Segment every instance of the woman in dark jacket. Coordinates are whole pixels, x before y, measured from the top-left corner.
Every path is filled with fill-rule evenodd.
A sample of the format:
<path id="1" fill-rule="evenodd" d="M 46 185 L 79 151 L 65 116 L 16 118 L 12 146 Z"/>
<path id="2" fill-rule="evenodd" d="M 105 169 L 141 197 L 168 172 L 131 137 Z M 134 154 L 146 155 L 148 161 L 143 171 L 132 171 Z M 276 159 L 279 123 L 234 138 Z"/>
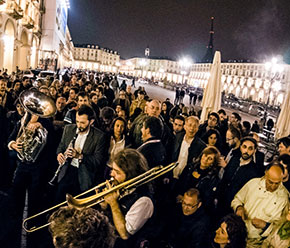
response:
<path id="1" fill-rule="evenodd" d="M 197 188 L 200 192 L 203 203 L 205 210 L 209 213 L 214 214 L 217 202 L 217 192 L 220 180 L 218 175 L 220 168 L 218 165 L 220 160 L 220 153 L 216 147 L 212 146 L 207 146 L 202 152 L 199 158 L 192 164 L 186 167 L 182 173 L 177 183 L 176 188 L 178 194 L 183 194 L 187 189 L 192 188 Z"/>
<path id="2" fill-rule="evenodd" d="M 171 109 L 170 108 L 170 102 L 164 101 L 161 106 L 161 115 L 166 123 L 167 124 L 168 124 L 170 119 L 170 115 L 169 114 Z"/>

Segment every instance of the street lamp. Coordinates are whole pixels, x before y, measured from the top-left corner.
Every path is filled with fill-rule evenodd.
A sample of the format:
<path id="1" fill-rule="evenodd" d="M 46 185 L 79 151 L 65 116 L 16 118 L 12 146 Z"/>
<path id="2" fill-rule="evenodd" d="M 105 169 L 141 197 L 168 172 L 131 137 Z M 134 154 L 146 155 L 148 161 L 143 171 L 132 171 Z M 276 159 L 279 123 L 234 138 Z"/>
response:
<path id="1" fill-rule="evenodd" d="M 278 64 L 278 62 L 277 58 L 273 58 L 270 62 L 266 62 L 265 64 L 265 68 L 268 73 L 269 81 L 269 87 L 265 111 L 264 114 L 264 118 L 265 122 L 269 111 L 270 100 L 270 97 L 272 93 L 272 88 L 273 86 L 276 91 L 279 91 L 281 87 L 281 83 L 279 81 L 284 68 L 283 67 L 282 65 Z"/>
<path id="2" fill-rule="evenodd" d="M 143 78 L 143 72 L 144 68 L 147 64 L 147 63 L 146 59 L 141 59 L 139 62 L 140 67 L 141 65 L 141 78 Z"/>
<path id="3" fill-rule="evenodd" d="M 178 63 L 181 69 L 181 72 L 180 72 L 182 76 L 182 85 L 184 82 L 184 76 L 188 73 L 188 69 L 192 64 L 192 63 L 191 59 L 190 59 L 186 57 L 183 58 L 178 61 Z"/>

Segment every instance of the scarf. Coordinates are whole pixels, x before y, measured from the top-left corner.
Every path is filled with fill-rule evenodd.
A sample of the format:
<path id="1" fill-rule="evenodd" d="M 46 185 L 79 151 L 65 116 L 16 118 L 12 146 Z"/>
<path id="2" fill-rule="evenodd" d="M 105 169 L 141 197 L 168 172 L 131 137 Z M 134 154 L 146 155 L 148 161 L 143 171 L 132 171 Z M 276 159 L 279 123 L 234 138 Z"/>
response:
<path id="1" fill-rule="evenodd" d="M 286 240 L 290 238 L 290 221 L 286 221 L 279 229 L 278 232 L 279 237 L 280 235 L 281 240 Z"/>

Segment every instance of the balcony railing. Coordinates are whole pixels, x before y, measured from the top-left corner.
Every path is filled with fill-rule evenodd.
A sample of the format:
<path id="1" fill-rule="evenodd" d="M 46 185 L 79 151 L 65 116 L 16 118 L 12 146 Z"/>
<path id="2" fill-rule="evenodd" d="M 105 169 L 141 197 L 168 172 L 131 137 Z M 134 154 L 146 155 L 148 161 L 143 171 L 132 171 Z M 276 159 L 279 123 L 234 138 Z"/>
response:
<path id="1" fill-rule="evenodd" d="M 34 27 L 34 22 L 31 17 L 27 16 L 26 17 L 25 15 L 21 21 L 23 25 L 24 26 L 29 29 L 35 28 Z"/>
<path id="2" fill-rule="evenodd" d="M 22 18 L 23 16 L 23 11 L 19 5 L 14 1 L 11 1 L 7 3 L 6 12 L 6 13 L 12 17 L 17 20 Z"/>

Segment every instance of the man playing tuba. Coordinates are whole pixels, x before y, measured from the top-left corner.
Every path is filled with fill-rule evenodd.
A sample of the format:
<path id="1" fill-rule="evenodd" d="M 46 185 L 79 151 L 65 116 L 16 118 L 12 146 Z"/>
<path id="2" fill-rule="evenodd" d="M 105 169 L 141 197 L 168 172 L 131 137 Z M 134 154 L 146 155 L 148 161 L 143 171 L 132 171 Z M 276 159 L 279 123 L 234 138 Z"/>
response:
<path id="1" fill-rule="evenodd" d="M 46 118 L 42 118 L 37 115 L 30 113 L 31 117 L 27 119 L 27 114 L 17 123 L 8 140 L 8 149 L 17 151 L 17 164 L 12 183 L 12 197 L 15 207 L 14 211 L 16 215 L 16 221 L 19 222 L 19 228 L 15 229 L 15 238 L 19 243 L 21 231 L 20 224 L 22 219 L 25 203 L 26 191 L 28 195 L 28 215 L 32 215 L 44 208 L 42 196 L 43 197 L 47 183 L 50 178 L 48 171 L 53 169 L 51 166 L 52 162 L 51 158 L 54 158 L 54 151 L 52 145 L 51 139 L 53 136 L 53 128 L 52 121 Z M 27 241 L 30 242 L 30 236 Z M 25 111 L 28 111 L 26 107 Z"/>

